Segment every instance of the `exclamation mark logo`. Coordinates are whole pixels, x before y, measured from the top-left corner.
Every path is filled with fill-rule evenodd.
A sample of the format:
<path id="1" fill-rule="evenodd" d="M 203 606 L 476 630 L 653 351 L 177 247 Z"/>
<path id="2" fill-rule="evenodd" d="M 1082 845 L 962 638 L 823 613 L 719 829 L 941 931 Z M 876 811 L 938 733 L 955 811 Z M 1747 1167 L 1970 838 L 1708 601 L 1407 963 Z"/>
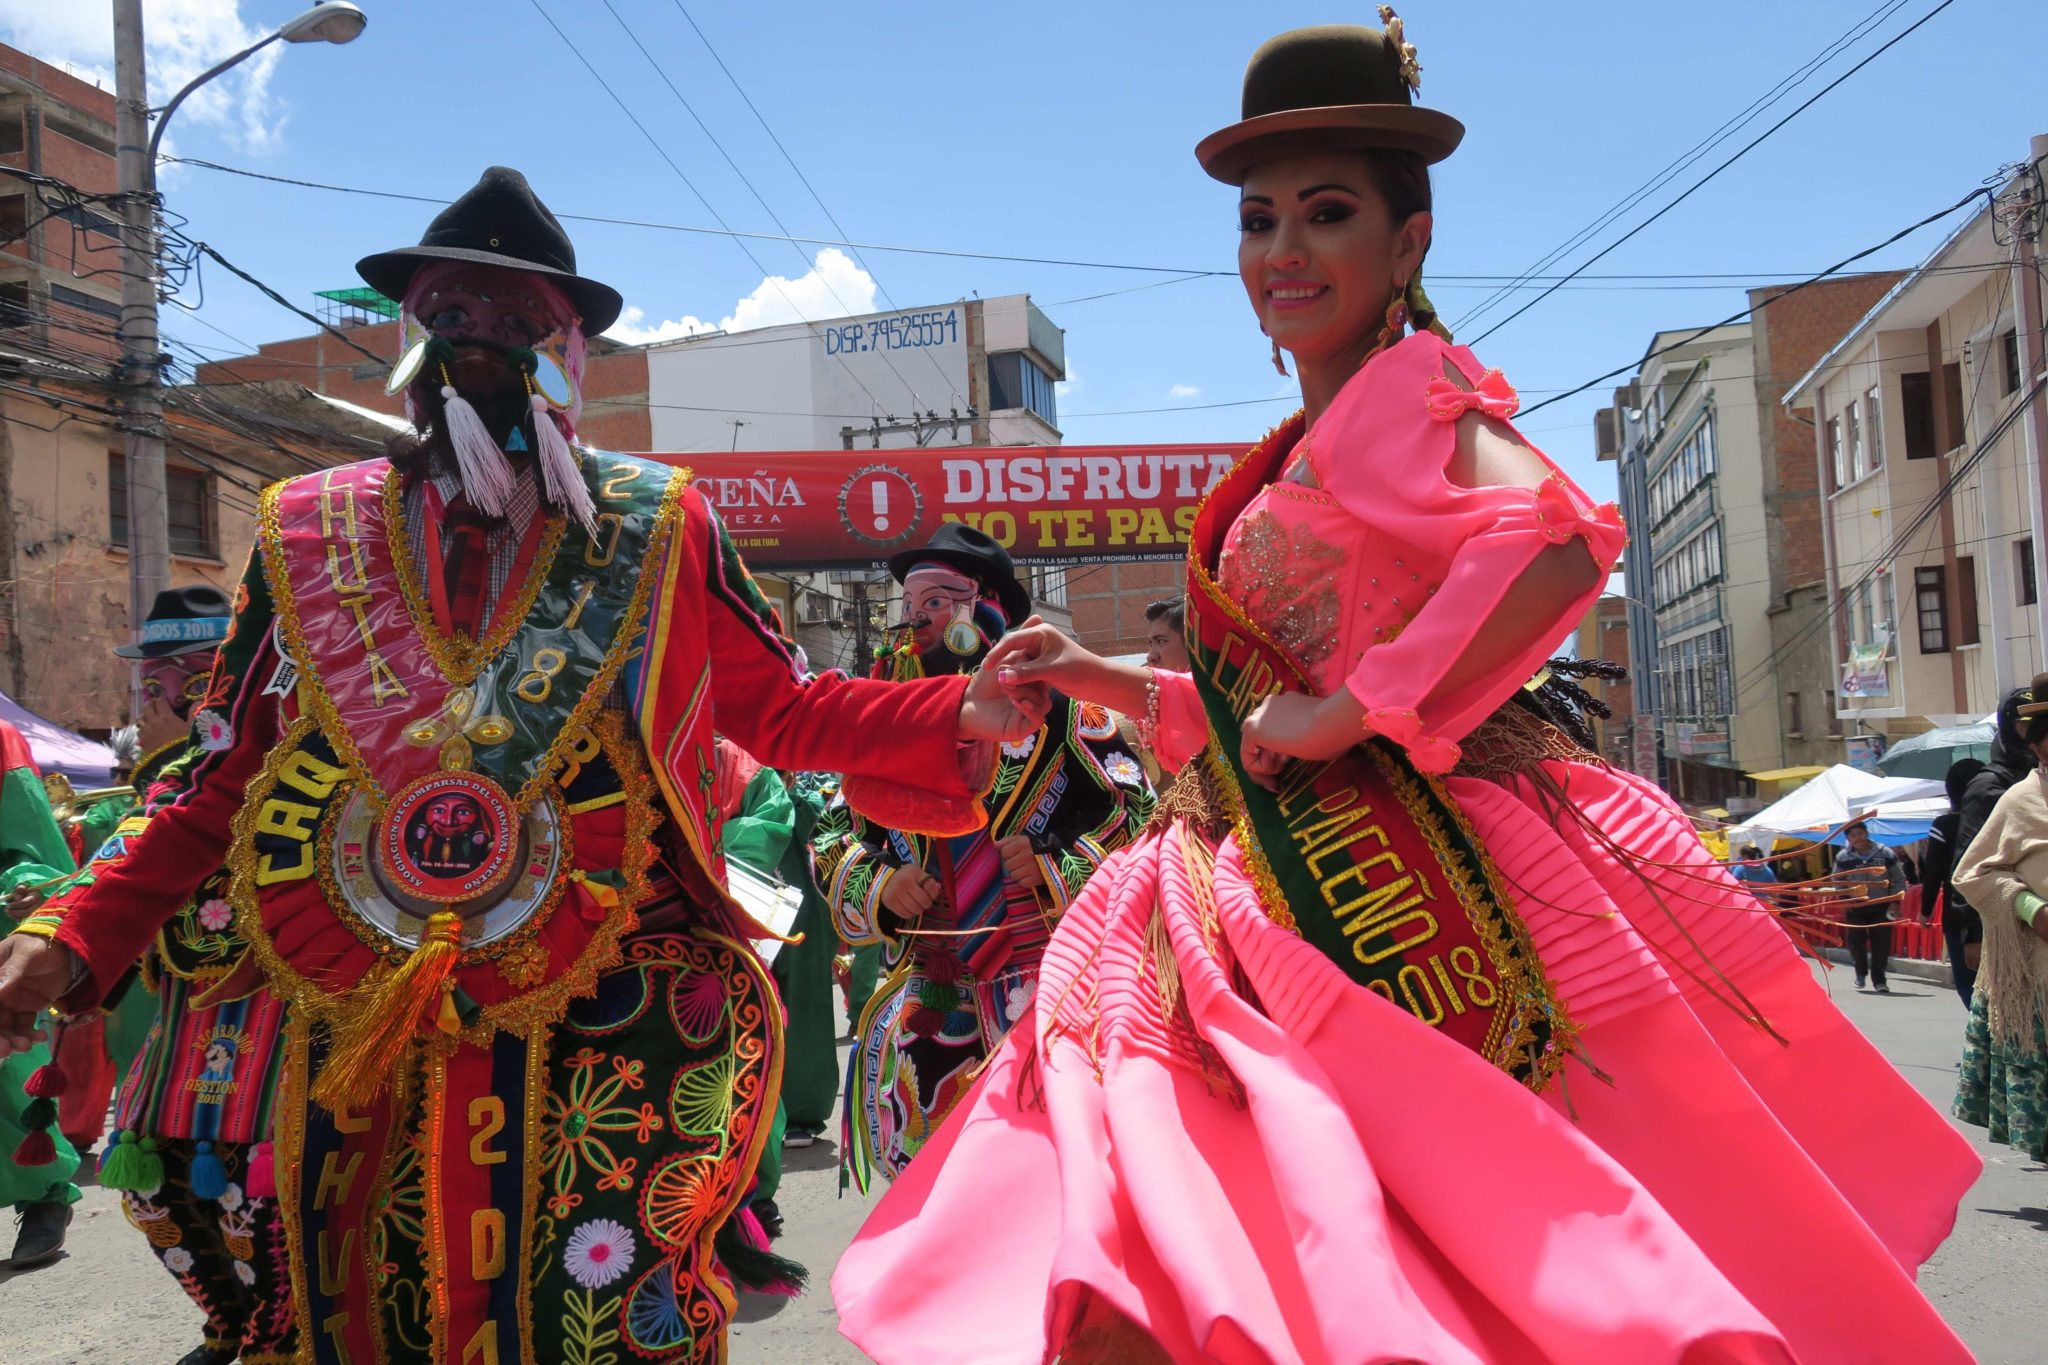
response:
<path id="1" fill-rule="evenodd" d="M 889 524 L 888 488 L 886 480 L 877 477 L 871 485 L 874 530 L 879 534 L 887 532 Z"/>

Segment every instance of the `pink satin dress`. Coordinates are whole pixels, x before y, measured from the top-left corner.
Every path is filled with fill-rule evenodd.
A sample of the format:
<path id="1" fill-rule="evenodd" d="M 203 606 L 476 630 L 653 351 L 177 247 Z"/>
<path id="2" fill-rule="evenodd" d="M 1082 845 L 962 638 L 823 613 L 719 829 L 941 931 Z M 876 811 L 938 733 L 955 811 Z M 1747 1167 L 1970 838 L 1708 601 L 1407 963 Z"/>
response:
<path id="1" fill-rule="evenodd" d="M 1491 767 L 1460 752 L 1583 614 L 1591 598 L 1539 623 L 1490 620 L 1511 582 L 1548 547 L 1581 539 L 1604 569 L 1620 555 L 1622 527 L 1554 469 L 1539 488 L 1458 486 L 1446 473 L 1460 416 L 1512 414 L 1513 390 L 1463 350 L 1419 334 L 1367 363 L 1305 439 L 1317 486 L 1270 485 L 1231 528 L 1218 579 L 1328 692 L 1349 686 L 1376 729 L 1445 781 L 1503 873 L 1594 1072 L 1575 1060 L 1539 1095 L 1343 972 L 1264 913 L 1233 837 L 1213 849 L 1179 822 L 1106 861 L 1067 912 L 1045 956 L 1039 998 L 980 1082 L 879 1205 L 832 1279 L 844 1333 L 884 1365 L 929 1361 L 1510 1362 L 1628 1365 L 1783 1362 L 1936 1365 L 1972 1358 L 1912 1282 L 1980 1169 L 1972 1149 L 1835 1008 L 1778 924 L 1713 863 L 1682 813 L 1646 781 L 1566 754 Z M 1208 738 L 1191 681 L 1162 676 L 1160 757 L 1177 768 Z M 1526 641 L 1495 676 L 1450 686 L 1449 665 L 1485 629 Z"/>

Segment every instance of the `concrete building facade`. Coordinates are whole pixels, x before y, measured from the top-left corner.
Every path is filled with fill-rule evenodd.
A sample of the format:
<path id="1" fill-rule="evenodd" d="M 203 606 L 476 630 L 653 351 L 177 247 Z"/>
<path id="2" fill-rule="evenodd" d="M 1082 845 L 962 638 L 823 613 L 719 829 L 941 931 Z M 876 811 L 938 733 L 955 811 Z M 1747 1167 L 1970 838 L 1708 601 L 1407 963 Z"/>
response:
<path id="1" fill-rule="evenodd" d="M 2041 286 L 2038 271 L 2021 265 L 2006 211 L 2017 194 L 2040 193 L 2024 172 L 1994 207 L 1976 214 L 1884 295 L 1785 395 L 1784 406 L 1812 409 L 1815 477 L 1825 491 L 1822 523 L 1829 611 L 1824 627 L 1839 680 L 1834 717 L 1851 760 L 1872 761 L 1888 744 L 1935 726 L 1967 722 L 1989 713 L 2004 690 L 2030 681 L 2043 664 L 2037 550 L 2042 529 L 2040 473 Z"/>

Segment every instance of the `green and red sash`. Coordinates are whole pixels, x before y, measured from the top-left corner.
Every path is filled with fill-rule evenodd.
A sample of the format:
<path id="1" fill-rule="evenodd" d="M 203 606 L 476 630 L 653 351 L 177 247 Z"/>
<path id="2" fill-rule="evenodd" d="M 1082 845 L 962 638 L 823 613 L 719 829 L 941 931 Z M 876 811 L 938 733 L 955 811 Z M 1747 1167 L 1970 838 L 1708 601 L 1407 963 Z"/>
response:
<path id="1" fill-rule="evenodd" d="M 1538 1090 L 1561 1063 L 1570 1030 L 1524 926 L 1485 852 L 1442 782 L 1415 769 L 1397 745 L 1373 738 L 1331 762 L 1289 761 L 1274 792 L 1248 781 L 1239 765 L 1243 718 L 1269 694 L 1313 691 L 1308 675 L 1222 590 L 1215 577 L 1227 531 L 1280 469 L 1303 428 L 1297 415 L 1245 455 L 1211 492 L 1198 511 L 1189 549 L 1188 646 L 1213 740 L 1203 759 L 1221 785 L 1241 848 L 1267 914 L 1297 931 L 1358 983 L 1395 1003 Z"/>

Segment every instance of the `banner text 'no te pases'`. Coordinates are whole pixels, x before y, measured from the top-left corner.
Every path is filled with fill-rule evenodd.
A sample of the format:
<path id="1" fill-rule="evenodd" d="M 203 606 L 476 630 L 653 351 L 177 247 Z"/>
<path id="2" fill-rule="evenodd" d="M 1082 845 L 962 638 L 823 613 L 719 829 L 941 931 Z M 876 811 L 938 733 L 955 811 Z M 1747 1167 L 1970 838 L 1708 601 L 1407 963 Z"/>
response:
<path id="1" fill-rule="evenodd" d="M 988 533 L 1023 561 L 1181 558 L 1199 501 L 1247 448 L 1241 444 L 1056 447 L 978 447 L 853 451 L 652 453 L 645 457 L 694 470 L 693 484 L 717 510 L 749 565 L 755 569 L 862 565 L 927 542 L 938 524 L 958 520 Z"/>

